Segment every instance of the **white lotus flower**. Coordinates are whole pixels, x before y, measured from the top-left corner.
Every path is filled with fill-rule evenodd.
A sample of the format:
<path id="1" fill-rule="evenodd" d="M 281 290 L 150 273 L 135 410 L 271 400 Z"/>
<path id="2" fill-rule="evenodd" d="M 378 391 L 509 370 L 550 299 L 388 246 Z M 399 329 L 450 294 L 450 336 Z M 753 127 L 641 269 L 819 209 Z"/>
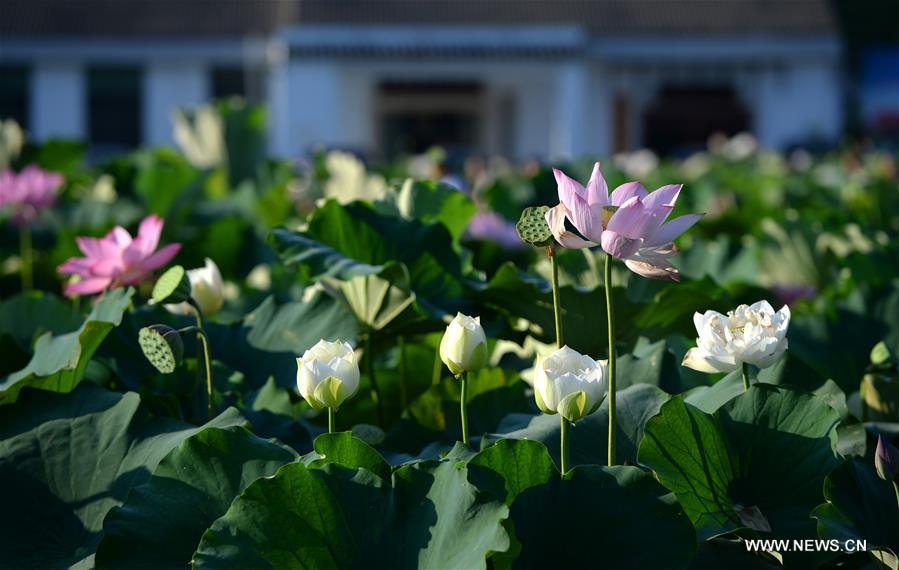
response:
<path id="1" fill-rule="evenodd" d="M 341 341 L 332 342 L 321 340 L 305 352 L 301 358 L 297 358 L 297 382 L 299 393 L 315 409 L 331 408 L 337 410 L 344 401 L 355 394 L 359 386 L 360 373 L 354 350 L 348 343 Z"/>
<path id="2" fill-rule="evenodd" d="M 448 326 L 440 344 L 440 358 L 455 376 L 465 372 L 477 371 L 485 365 L 487 360 L 487 345 L 485 333 L 480 323 L 480 317 L 474 318 L 458 313 Z"/>
<path id="3" fill-rule="evenodd" d="M 535 369 L 534 385 L 536 401 L 542 412 L 549 414 L 560 414 L 569 421 L 574 422 L 594 412 L 599 406 L 603 399 L 607 389 L 607 361 L 597 361 L 566 346 L 564 346 L 545 358 L 538 357 Z"/>
<path id="4" fill-rule="evenodd" d="M 191 287 L 191 296 L 197 303 L 204 316 L 210 316 L 219 311 L 224 303 L 224 282 L 218 266 L 210 259 L 206 257 L 204 267 L 186 271 Z M 166 309 L 175 314 L 190 314 L 190 307 L 187 303 L 165 304 Z"/>
<path id="5" fill-rule="evenodd" d="M 685 356 L 683 365 L 696 370 L 709 373 L 734 371 L 740 368 L 744 362 L 762 368 L 767 368 L 780 358 L 788 346 L 786 335 L 790 319 L 790 309 L 786 305 L 776 312 L 767 301 L 760 301 L 750 306 L 742 305 L 725 315 L 712 311 L 694 314 L 694 323 L 698 332 L 697 347 L 690 349 Z"/>

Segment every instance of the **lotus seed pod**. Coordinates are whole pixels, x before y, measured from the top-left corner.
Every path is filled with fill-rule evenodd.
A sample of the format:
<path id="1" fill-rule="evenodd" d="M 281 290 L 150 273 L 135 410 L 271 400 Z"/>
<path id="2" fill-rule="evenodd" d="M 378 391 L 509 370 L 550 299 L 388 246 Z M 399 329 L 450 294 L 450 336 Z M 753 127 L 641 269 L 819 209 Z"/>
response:
<path id="1" fill-rule="evenodd" d="M 516 229 L 522 241 L 537 247 L 543 247 L 550 246 L 555 244 L 555 240 L 545 218 L 549 208 L 546 206 L 530 207 L 524 209 L 519 220 L 516 225 Z"/>
<path id="2" fill-rule="evenodd" d="M 173 373 L 183 354 L 183 344 L 179 332 L 165 325 L 152 325 L 139 330 L 139 343 L 146 358 L 158 371 L 164 374 Z"/>
<path id="3" fill-rule="evenodd" d="M 156 282 L 152 292 L 152 299 L 157 303 L 179 303 L 187 301 L 191 295 L 191 284 L 188 276 L 183 266 L 175 265 L 162 274 Z"/>

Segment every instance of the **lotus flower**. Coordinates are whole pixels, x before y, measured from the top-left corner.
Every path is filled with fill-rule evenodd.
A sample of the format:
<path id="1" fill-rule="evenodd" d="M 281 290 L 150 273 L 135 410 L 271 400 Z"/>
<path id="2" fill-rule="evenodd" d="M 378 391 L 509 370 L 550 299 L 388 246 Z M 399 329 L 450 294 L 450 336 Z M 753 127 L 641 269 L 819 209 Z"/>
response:
<path id="1" fill-rule="evenodd" d="M 790 309 L 785 305 L 776 313 L 767 301 L 760 301 L 750 306 L 742 305 L 725 315 L 712 311 L 694 314 L 694 323 L 698 332 L 697 347 L 690 349 L 685 356 L 683 365 L 701 372 L 729 372 L 739 369 L 744 362 L 762 368 L 770 367 L 784 352 L 788 346 L 786 335 L 790 319 Z"/>
<path id="2" fill-rule="evenodd" d="M 459 312 L 448 326 L 441 341 L 439 348 L 439 354 L 441 359 L 454 375 L 458 376 L 465 372 L 475 372 L 484 366 L 487 360 L 487 344 L 485 332 L 480 323 L 480 317 L 469 317 Z"/>
<path id="3" fill-rule="evenodd" d="M 564 345 L 546 358 L 538 357 L 535 369 L 534 389 L 536 402 L 541 411 L 548 414 L 560 414 L 570 422 L 575 422 L 583 417 L 592 413 L 598 408 L 604 397 L 607 387 L 607 362 L 594 360 Z"/>
<path id="4" fill-rule="evenodd" d="M 58 272 L 79 276 L 80 280 L 71 283 L 65 287 L 65 295 L 86 295 L 98 293 L 110 288 L 138 284 L 145 279 L 155 270 L 169 262 L 180 251 L 181 244 L 170 244 L 156 251 L 164 221 L 155 215 L 150 215 L 141 222 L 137 236 L 133 238 L 122 226 L 116 226 L 104 238 L 77 237 L 77 244 L 86 257 L 80 258 L 71 258 L 58 267 Z"/>
<path id="5" fill-rule="evenodd" d="M 60 174 L 43 170 L 35 165 L 28 165 L 17 175 L 11 170 L 6 170 L 0 173 L 0 209 L 9 208 L 11 212 L 11 219 L 14 224 L 21 226 L 29 223 L 35 219 L 43 209 L 52 206 L 56 200 L 56 194 L 64 179 Z"/>
<path id="6" fill-rule="evenodd" d="M 302 397 L 315 409 L 331 408 L 335 410 L 348 398 L 353 396 L 358 391 L 360 372 L 353 348 L 346 342 L 321 340 L 305 352 L 301 358 L 297 358 L 297 387 Z"/>
<path id="7" fill-rule="evenodd" d="M 199 307 L 203 315 L 207 317 L 212 316 L 220 310 L 224 303 L 224 282 L 219 268 L 213 260 L 206 258 L 204 267 L 191 269 L 186 272 L 191 288 L 190 295 Z M 186 302 L 174 304 L 166 304 L 165 308 L 169 311 L 176 314 L 191 314 L 190 305 Z"/>
<path id="8" fill-rule="evenodd" d="M 666 185 L 650 193 L 638 182 L 629 182 L 621 185 L 610 194 L 597 162 L 586 188 L 558 169 L 554 169 L 561 204 L 547 212 L 546 219 L 555 238 L 563 247 L 580 248 L 600 245 L 607 254 L 624 260 L 628 268 L 643 277 L 679 281 L 679 273 L 668 259 L 677 251 L 672 241 L 701 219 L 702 214 L 688 214 L 666 222 L 683 185 Z M 565 227 L 566 218 L 580 234 L 579 236 Z"/>

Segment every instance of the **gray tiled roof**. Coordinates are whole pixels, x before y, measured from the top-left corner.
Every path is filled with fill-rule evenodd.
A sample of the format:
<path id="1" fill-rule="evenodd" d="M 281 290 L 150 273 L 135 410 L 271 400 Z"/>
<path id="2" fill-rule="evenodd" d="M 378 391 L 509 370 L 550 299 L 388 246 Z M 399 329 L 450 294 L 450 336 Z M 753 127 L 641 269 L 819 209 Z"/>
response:
<path id="1" fill-rule="evenodd" d="M 17 36 L 198 37 L 225 37 L 267 34 L 283 26 L 301 24 L 370 24 L 429 25 L 478 24 L 501 25 L 577 24 L 595 34 L 817 34 L 834 32 L 835 24 L 827 0 L 0 0 L 0 38 Z"/>

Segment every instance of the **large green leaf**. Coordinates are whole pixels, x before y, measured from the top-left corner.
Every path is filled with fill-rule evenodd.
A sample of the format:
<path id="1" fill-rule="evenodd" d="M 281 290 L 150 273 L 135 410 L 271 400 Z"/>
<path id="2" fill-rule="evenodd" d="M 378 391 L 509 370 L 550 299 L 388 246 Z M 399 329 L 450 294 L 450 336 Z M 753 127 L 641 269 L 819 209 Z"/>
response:
<path id="1" fill-rule="evenodd" d="M 77 330 L 82 322 L 82 317 L 71 303 L 51 294 L 38 291 L 32 291 L 11 297 L 0 302 L 0 335 L 8 335 L 15 339 L 23 348 L 29 348 L 32 340 L 37 333 L 50 332 L 57 335 Z"/>
<path id="2" fill-rule="evenodd" d="M 97 303 L 78 330 L 55 337 L 49 332 L 39 338 L 34 349 L 34 354 L 26 367 L 9 375 L 0 382 L 0 404 L 7 404 L 15 401 L 21 389 L 28 386 L 55 392 L 69 392 L 82 380 L 89 361 L 111 329 L 121 322 L 122 316 L 129 306 L 134 290 L 129 288 L 110 291 Z"/>
<path id="3" fill-rule="evenodd" d="M 108 511 L 123 502 L 131 488 L 146 481 L 160 460 L 183 440 L 202 429 L 173 421 L 151 417 L 141 408 L 139 395 L 112 393 L 85 382 L 66 395 L 33 390 L 24 390 L 15 405 L 4 409 L 4 421 L 0 430 L 0 499 L 4 515 L 0 521 L 0 549 L 3 553 L 3 562 L 14 568 L 39 568 L 64 567 L 91 557 L 102 535 L 102 522 Z M 230 409 L 206 425 L 228 426 L 244 422 L 234 409 Z"/>
<path id="4" fill-rule="evenodd" d="M 696 549 L 696 537 L 689 520 L 673 495 L 656 482 L 650 474 L 636 467 L 602 467 L 594 465 L 577 467 L 563 478 L 556 472 L 545 446 L 533 441 L 503 440 L 477 454 L 469 463 L 470 479 L 510 505 L 510 519 L 521 550 L 514 565 L 526 568 L 583 567 L 636 568 L 685 568 Z"/>
<path id="5" fill-rule="evenodd" d="M 663 405 L 659 414 L 647 423 L 638 456 L 639 461 L 653 469 L 661 482 L 675 493 L 703 539 L 746 528 L 769 532 L 771 538 L 807 538 L 816 536 L 809 513 L 821 500 L 821 487 L 825 475 L 840 462 L 835 452 L 839 416 L 824 400 L 794 389 L 760 384 L 723 405 L 715 414 L 708 414 L 676 397 Z"/>
<path id="6" fill-rule="evenodd" d="M 899 500 L 892 483 L 879 478 L 872 464 L 853 460 L 841 465 L 828 475 L 824 484 L 824 493 L 827 503 L 818 506 L 812 514 L 817 520 L 818 533 L 822 538 L 841 540 L 866 540 L 869 549 L 890 548 L 895 555 L 899 555 Z"/>
<path id="7" fill-rule="evenodd" d="M 392 188 L 383 199 L 374 204 L 374 210 L 407 219 L 414 219 L 425 223 L 438 222 L 447 227 L 456 242 L 460 239 L 476 209 L 475 204 L 467 194 L 448 185 L 433 181 L 406 179 L 403 183 Z"/>
<path id="8" fill-rule="evenodd" d="M 390 477 L 391 467 L 383 457 L 373 448 L 361 440 L 355 437 L 349 432 L 322 434 L 314 440 L 314 452 L 304 456 L 304 462 L 311 467 L 320 467 L 330 463 L 335 463 L 351 469 L 363 468 L 386 480 Z"/>
<path id="9" fill-rule="evenodd" d="M 99 545 L 95 559 L 97 567 L 147 569 L 186 568 L 205 530 L 219 517 L 225 513 L 233 500 L 243 489 L 258 478 L 271 476 L 283 465 L 297 459 L 297 454 L 284 446 L 257 437 L 243 427 L 208 428 L 185 440 L 161 461 L 147 483 L 131 490 L 123 506 L 112 509 L 104 521 L 103 530 L 105 535 Z"/>
<path id="10" fill-rule="evenodd" d="M 456 308 L 462 295 L 461 262 L 453 248 L 451 235 L 442 224 L 407 220 L 377 213 L 364 203 L 358 202 L 343 206 L 332 199 L 313 213 L 304 231 L 292 232 L 285 229 L 274 229 L 270 239 L 284 263 L 301 267 L 308 277 L 316 279 L 330 277 L 346 280 L 361 276 L 379 274 L 389 261 L 402 262 L 409 270 L 409 288 L 415 293 L 417 302 L 429 311 L 447 312 Z"/>
<path id="11" fill-rule="evenodd" d="M 643 436 L 644 424 L 657 414 L 662 404 L 670 397 L 665 392 L 650 384 L 637 384 L 619 392 L 617 399 L 617 462 L 636 461 L 637 447 Z M 570 432 L 570 459 L 572 465 L 585 464 L 607 464 L 608 426 L 608 397 L 597 411 L 577 422 Z M 542 442 L 558 461 L 560 445 L 560 420 L 558 415 L 509 414 L 501 423 L 497 433 L 490 436 L 489 441 L 501 437 L 511 439 L 526 439 Z"/>
<path id="12" fill-rule="evenodd" d="M 311 469 L 299 462 L 285 466 L 272 478 L 258 480 L 247 488 L 205 534 L 194 559 L 196 568 L 414 568 L 486 568 L 485 558 L 490 551 L 504 551 L 510 543 L 501 523 L 509 513 L 507 507 L 477 489 L 466 480 L 467 469 L 453 461 L 427 461 L 399 468 L 389 482 L 364 469 L 347 469 L 336 464 Z"/>

